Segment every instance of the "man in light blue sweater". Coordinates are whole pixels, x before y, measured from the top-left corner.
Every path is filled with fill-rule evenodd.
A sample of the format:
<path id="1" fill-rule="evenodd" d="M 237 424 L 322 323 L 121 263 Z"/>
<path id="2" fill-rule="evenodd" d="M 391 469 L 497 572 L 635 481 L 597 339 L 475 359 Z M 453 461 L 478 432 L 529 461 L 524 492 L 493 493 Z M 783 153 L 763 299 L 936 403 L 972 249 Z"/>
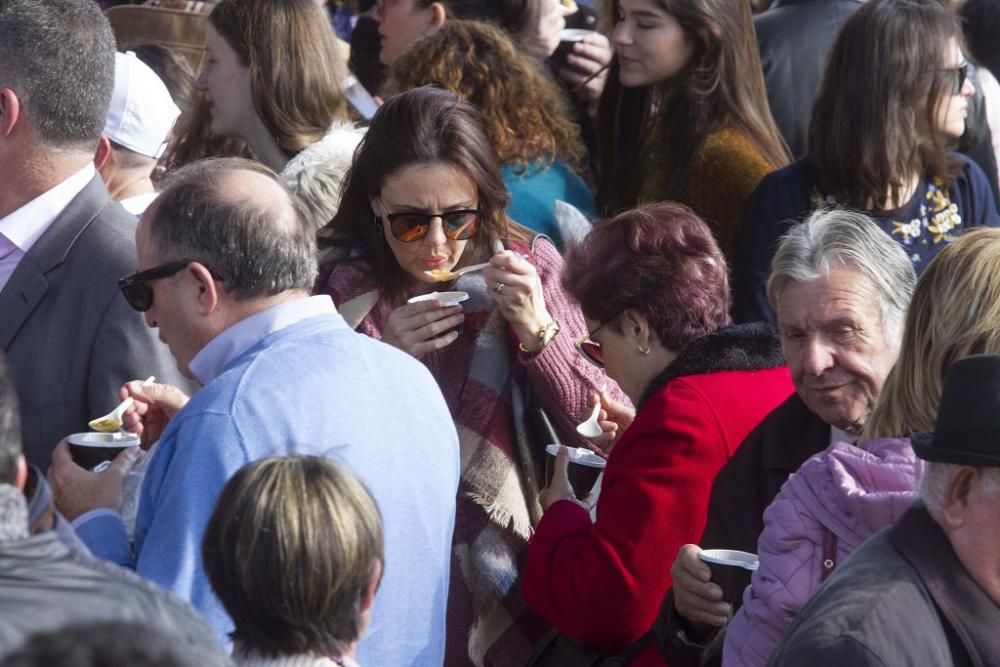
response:
<path id="1" fill-rule="evenodd" d="M 122 482 L 135 458 L 126 451 L 106 471 L 95 475 L 73 464 L 64 441 L 55 450 L 52 476 L 59 505 L 93 553 L 130 567 L 194 604 L 223 638 L 233 627 L 205 577 L 201 559 L 202 534 L 224 483 L 244 464 L 269 456 L 295 453 L 327 456 L 343 462 L 362 478 L 379 504 L 385 527 L 385 567 L 369 630 L 357 649 L 361 665 L 440 665 L 443 660 L 449 562 L 459 471 L 457 434 L 436 381 L 422 365 L 402 352 L 350 330 L 327 297 L 309 297 L 316 272 L 314 236 L 300 206 L 265 169 L 240 160 L 213 160 L 180 171 L 140 221 L 136 234 L 140 273 L 121 281 L 124 295 L 169 346 L 181 370 L 205 386 L 189 401 L 176 389 L 130 382 L 124 391 L 137 401 L 126 422 L 148 443 L 158 439 L 141 490 L 132 550 L 120 515 Z"/>

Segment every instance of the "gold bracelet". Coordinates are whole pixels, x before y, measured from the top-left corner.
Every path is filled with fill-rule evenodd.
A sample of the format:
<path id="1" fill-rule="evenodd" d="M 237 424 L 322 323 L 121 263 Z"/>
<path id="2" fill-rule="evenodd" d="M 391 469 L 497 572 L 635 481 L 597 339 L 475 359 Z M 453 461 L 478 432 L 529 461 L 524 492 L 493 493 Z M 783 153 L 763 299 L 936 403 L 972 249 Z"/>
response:
<path id="1" fill-rule="evenodd" d="M 538 333 L 538 344 L 536 348 L 532 349 L 527 349 L 523 344 L 519 342 L 519 350 L 528 358 L 534 357 L 544 349 L 547 345 L 556 335 L 560 330 L 559 324 L 554 319 L 542 326 Z"/>

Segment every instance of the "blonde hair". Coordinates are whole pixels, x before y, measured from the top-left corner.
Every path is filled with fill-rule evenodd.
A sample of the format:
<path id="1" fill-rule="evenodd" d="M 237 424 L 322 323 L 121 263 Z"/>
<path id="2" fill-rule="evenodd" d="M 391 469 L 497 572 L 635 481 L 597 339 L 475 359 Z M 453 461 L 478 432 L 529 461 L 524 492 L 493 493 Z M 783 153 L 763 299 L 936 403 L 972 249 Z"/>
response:
<path id="1" fill-rule="evenodd" d="M 876 406 L 866 423 L 864 437 L 907 437 L 913 433 L 933 431 L 947 369 L 956 359 L 975 354 L 1000 353 L 1000 229 L 977 229 L 968 232 L 945 248 L 928 266 L 919 279 L 909 307 L 898 359 L 886 381 Z"/>
<path id="2" fill-rule="evenodd" d="M 245 648 L 269 657 L 309 654 L 326 655 L 342 651 L 359 637 L 364 627 L 360 604 L 376 566 L 384 558 L 383 525 L 377 505 L 363 484 L 346 468 L 330 460 L 311 456 L 270 457 L 244 467 L 226 483 L 205 531 L 202 548 L 205 573 L 236 627 L 231 636 Z"/>

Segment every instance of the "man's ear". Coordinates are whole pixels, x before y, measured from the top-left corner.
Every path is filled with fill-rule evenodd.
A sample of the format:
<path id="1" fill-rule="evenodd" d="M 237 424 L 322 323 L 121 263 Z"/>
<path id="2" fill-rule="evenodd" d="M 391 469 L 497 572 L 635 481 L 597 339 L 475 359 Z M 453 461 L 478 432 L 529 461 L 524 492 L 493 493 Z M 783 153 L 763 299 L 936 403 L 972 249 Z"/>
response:
<path id="1" fill-rule="evenodd" d="M 431 28 L 436 30 L 443 26 L 447 19 L 447 8 L 440 2 L 433 2 L 429 8 L 432 12 L 431 19 Z"/>
<path id="2" fill-rule="evenodd" d="M 6 138 L 13 132 L 16 125 L 21 119 L 21 110 L 19 98 L 15 92 L 7 87 L 0 89 L 0 138 Z"/>
<path id="3" fill-rule="evenodd" d="M 371 609 L 373 604 L 375 595 L 378 589 L 381 580 L 383 565 L 381 560 L 378 560 L 373 567 L 370 579 L 368 583 L 362 592 L 360 603 L 360 611 L 364 613 Z"/>
<path id="4" fill-rule="evenodd" d="M 106 136 L 102 134 L 99 140 L 94 159 L 95 168 L 100 172 L 103 179 L 107 183 L 109 178 L 105 171 L 110 171 L 113 161 L 113 151 L 110 140 Z"/>
<path id="5" fill-rule="evenodd" d="M 218 308 L 221 297 L 219 287 L 208 268 L 198 262 L 193 262 L 185 269 L 195 281 L 198 287 L 198 304 L 197 311 L 199 315 L 207 316 L 216 311 Z"/>
<path id="6" fill-rule="evenodd" d="M 978 473 L 976 469 L 969 466 L 960 466 L 951 476 L 948 482 L 940 513 L 942 522 L 949 528 L 954 529 L 961 527 L 966 522 L 966 511 L 970 502 L 970 496 L 974 487 L 978 482 Z"/>
<path id="7" fill-rule="evenodd" d="M 17 468 L 14 482 L 14 486 L 19 490 L 23 490 L 27 481 L 28 469 L 24 455 L 18 455 Z"/>

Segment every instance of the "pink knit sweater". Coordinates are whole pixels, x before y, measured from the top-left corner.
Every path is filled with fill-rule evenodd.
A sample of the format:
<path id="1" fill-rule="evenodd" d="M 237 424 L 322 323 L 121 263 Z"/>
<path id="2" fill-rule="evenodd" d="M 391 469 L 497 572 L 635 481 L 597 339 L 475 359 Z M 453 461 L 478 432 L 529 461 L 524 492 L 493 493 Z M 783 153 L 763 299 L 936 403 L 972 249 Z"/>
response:
<path id="1" fill-rule="evenodd" d="M 522 665 L 539 635 L 538 617 L 525 613 L 517 586 L 516 563 L 540 514 L 537 496 L 540 484 L 528 460 L 545 455 L 537 450 L 528 452 L 516 435 L 519 424 L 514 404 L 517 392 L 531 388 L 566 445 L 586 446 L 588 442 L 574 431 L 590 394 L 606 384 L 612 396 L 627 402 L 613 381 L 578 354 L 574 343 L 586 334 L 586 326 L 578 307 L 571 303 L 559 284 L 563 258 L 547 239 L 538 238 L 528 257 L 539 273 L 546 308 L 560 326 L 560 331 L 540 353 L 528 359 L 518 352 L 516 335 L 500 316 L 480 273 L 460 277 L 454 288 L 471 293 L 464 305 L 463 334 L 448 346 L 421 359 L 436 378 L 455 419 L 460 439 L 462 474 L 455 534 L 455 552 L 465 562 L 454 562 L 449 604 L 447 663 L 463 658 L 495 665 Z M 326 288 L 349 322 L 360 332 L 380 340 L 390 313 L 400 304 L 392 303 L 374 291 L 374 283 L 361 265 L 346 265 L 333 271 Z M 546 443 L 532 442 L 536 448 Z"/>

